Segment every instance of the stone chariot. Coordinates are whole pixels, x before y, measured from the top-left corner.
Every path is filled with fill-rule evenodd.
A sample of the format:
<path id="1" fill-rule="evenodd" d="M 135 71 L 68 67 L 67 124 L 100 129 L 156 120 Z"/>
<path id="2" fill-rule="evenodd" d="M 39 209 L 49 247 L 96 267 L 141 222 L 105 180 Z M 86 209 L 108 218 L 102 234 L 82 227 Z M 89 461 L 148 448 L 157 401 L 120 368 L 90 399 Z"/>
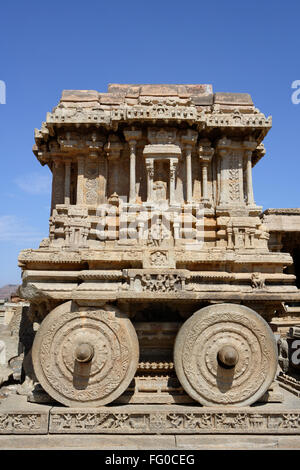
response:
<path id="1" fill-rule="evenodd" d="M 278 348 L 275 336 L 277 319 L 284 320 L 283 302 L 300 300 L 295 274 L 287 269 L 294 264 L 291 254 L 278 249 L 260 206 L 256 205 L 253 194 L 252 169 L 266 153 L 262 141 L 271 127 L 271 117 L 266 118 L 254 105 L 249 94 L 213 93 L 211 85 L 124 85 L 112 84 L 106 93 L 91 91 L 64 91 L 60 101 L 35 134 L 34 153 L 41 164 L 49 167 L 53 176 L 49 237 L 43 240 L 38 249 L 23 250 L 18 257 L 23 272 L 21 295 L 30 301 L 30 317 L 37 330 L 31 350 L 35 381 L 52 400 L 72 408 L 88 408 L 111 404 L 155 404 L 159 407 L 174 404 L 199 404 L 208 407 L 244 407 L 263 399 L 271 388 L 278 368 Z"/>

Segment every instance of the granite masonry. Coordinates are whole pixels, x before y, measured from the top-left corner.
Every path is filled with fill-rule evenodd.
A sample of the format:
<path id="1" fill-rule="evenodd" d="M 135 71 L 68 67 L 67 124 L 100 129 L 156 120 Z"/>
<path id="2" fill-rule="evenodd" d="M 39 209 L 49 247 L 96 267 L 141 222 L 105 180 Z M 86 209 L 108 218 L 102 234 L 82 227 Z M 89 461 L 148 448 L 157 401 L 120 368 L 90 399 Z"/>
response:
<path id="1" fill-rule="evenodd" d="M 18 255 L 23 278 L 18 295 L 28 303 L 21 316 L 22 327 L 9 337 L 15 339 L 15 349 L 23 341 L 25 347 L 14 355 L 21 360 L 21 373 L 13 380 L 6 375 L 9 364 L 3 364 L 2 386 L 14 385 L 14 391 L 0 405 L 0 433 L 201 434 L 225 433 L 250 434 L 300 434 L 300 378 L 295 346 L 300 323 L 300 209 L 263 209 L 254 201 L 252 169 L 265 154 L 263 141 L 272 124 L 272 120 L 255 107 L 250 96 L 243 93 L 213 93 L 212 85 L 135 85 L 111 84 L 106 92 L 64 90 L 60 101 L 35 133 L 34 154 L 42 165 L 49 167 L 53 177 L 49 237 L 42 240 L 39 249 L 25 249 Z M 14 410 L 13 399 L 22 394 L 25 411 Z M 284 403 L 287 389 L 295 401 L 292 408 Z M 3 333 L 0 342 L 8 341 Z"/>

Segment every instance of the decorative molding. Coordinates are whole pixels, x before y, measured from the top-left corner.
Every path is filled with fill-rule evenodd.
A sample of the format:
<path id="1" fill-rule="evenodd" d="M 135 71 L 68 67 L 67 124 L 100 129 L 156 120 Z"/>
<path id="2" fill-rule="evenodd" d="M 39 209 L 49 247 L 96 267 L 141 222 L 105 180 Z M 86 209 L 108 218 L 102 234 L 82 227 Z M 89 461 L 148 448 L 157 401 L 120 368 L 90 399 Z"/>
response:
<path id="1" fill-rule="evenodd" d="M 0 434 L 48 434 L 48 406 L 47 409 L 41 412 L 30 412 L 20 411 L 10 412 L 12 411 L 2 412 L 0 410 Z"/>
<path id="2" fill-rule="evenodd" d="M 231 409 L 226 411 L 206 408 L 180 406 L 180 412 L 176 406 L 164 406 L 164 410 L 159 410 L 156 404 L 156 411 L 139 404 L 139 409 L 127 407 L 92 409 L 69 409 L 53 408 L 50 413 L 50 433 L 89 433 L 118 434 L 137 434 L 141 433 L 164 434 L 273 434 L 300 434 L 300 412 L 296 410 L 284 411 L 264 411 L 260 408 L 251 410 L 243 408 L 235 410 Z"/>

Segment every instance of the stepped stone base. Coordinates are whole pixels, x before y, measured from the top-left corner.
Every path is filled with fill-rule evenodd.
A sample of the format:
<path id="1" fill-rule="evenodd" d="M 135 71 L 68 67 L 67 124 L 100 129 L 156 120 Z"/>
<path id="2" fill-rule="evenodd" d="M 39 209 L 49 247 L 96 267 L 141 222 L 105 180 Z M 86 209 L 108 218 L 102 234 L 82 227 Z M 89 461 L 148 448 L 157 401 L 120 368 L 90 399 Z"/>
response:
<path id="1" fill-rule="evenodd" d="M 94 434 L 76 435 L 49 435 L 16 435 L 12 437 L 8 435 L 4 435 L 0 436 L 0 450 L 7 450 L 90 450 L 105 451 L 104 457 L 113 453 L 131 450 L 149 450 L 151 454 L 156 454 L 162 451 L 176 450 L 176 452 L 187 451 L 191 454 L 199 450 L 300 450 L 300 435 L 228 435 L 134 435 L 117 435 L 113 437 L 110 435 L 98 435 Z"/>
<path id="2" fill-rule="evenodd" d="M 221 407 L 215 408 L 190 405 L 113 405 L 96 408 L 69 408 L 62 406 L 54 406 L 40 405 L 27 402 L 25 396 L 11 396 L 3 400 L 0 406 L 0 435 L 18 434 L 23 435 L 87 434 L 110 435 L 113 440 L 119 435 L 188 435 L 204 435 L 238 434 L 243 435 L 300 435 L 300 416 L 299 399 L 284 389 L 284 403 L 259 403 L 246 407 Z"/>

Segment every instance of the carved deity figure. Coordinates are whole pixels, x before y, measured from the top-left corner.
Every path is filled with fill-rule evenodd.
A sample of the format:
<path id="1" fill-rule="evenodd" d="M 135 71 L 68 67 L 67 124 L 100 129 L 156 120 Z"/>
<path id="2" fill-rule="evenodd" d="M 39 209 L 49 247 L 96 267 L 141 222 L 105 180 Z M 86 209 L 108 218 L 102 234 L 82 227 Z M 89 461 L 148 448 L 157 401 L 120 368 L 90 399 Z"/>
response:
<path id="1" fill-rule="evenodd" d="M 160 246 L 164 239 L 165 240 L 170 238 L 170 233 L 167 229 L 162 223 L 162 221 L 159 217 L 155 222 L 151 224 L 151 227 L 149 232 L 148 243 L 151 246 Z"/>
<path id="2" fill-rule="evenodd" d="M 166 182 L 162 181 L 155 181 L 153 184 L 153 201 L 156 202 L 166 201 L 167 197 L 167 186 Z"/>
<path id="3" fill-rule="evenodd" d="M 265 288 L 265 280 L 261 273 L 257 272 L 258 273 L 253 273 L 251 277 L 252 287 L 254 288 L 261 289 Z"/>

